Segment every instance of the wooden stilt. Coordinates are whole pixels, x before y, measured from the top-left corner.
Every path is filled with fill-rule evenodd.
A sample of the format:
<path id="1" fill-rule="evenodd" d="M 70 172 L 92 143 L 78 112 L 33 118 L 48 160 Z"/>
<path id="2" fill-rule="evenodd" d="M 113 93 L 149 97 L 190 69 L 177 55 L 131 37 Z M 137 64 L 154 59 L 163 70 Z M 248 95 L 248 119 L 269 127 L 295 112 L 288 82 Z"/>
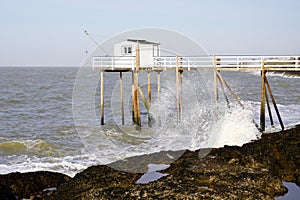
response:
<path id="1" fill-rule="evenodd" d="M 134 87 L 134 73 L 132 70 L 132 100 L 131 98 L 132 102 L 132 121 L 134 124 L 135 120 L 135 116 L 134 118 L 135 114 L 134 113 L 135 109 L 135 105 L 134 101 L 135 103 L 134 97 L 135 99 L 134 94 L 134 90 L 135 92 Z"/>
<path id="2" fill-rule="evenodd" d="M 261 64 L 261 78 L 262 76 L 261 81 L 261 98 L 260 115 L 260 127 L 261 131 L 265 131 L 265 93 L 266 95 L 265 86 L 265 77 L 266 73 L 264 67 L 264 62 L 262 59 Z"/>
<path id="3" fill-rule="evenodd" d="M 218 94 L 218 88 L 217 73 L 217 66 L 216 68 L 217 63 L 215 53 L 213 56 L 213 64 L 214 70 L 213 68 L 214 72 L 214 92 L 215 100 L 216 104 L 218 101 L 218 97 L 219 99 Z"/>
<path id="4" fill-rule="evenodd" d="M 272 118 L 272 113 L 269 102 L 268 97 L 267 91 L 265 96 L 268 110 L 269 117 L 270 119 L 270 123 L 272 127 L 274 126 L 273 117 Z"/>
<path id="5" fill-rule="evenodd" d="M 161 99 L 161 78 L 160 71 L 157 71 L 157 100 L 160 105 Z M 158 121 L 158 125 L 160 128 L 161 124 L 161 113 L 158 113 L 158 119 L 157 117 Z"/>
<path id="6" fill-rule="evenodd" d="M 150 127 L 151 121 L 150 111 L 151 101 L 151 74 L 149 70 L 148 73 L 148 77 L 147 75 L 148 81 L 148 88 L 147 86 L 148 92 L 148 123 Z"/>
<path id="7" fill-rule="evenodd" d="M 284 125 L 281 118 L 278 108 L 276 104 L 276 102 L 271 90 L 271 88 L 268 81 L 266 77 L 265 78 L 265 82 L 267 86 L 270 96 L 272 100 L 272 102 L 274 106 L 278 119 L 280 123 L 281 129 L 284 130 Z"/>
<path id="8" fill-rule="evenodd" d="M 100 76 L 101 80 L 101 84 L 100 82 L 101 86 L 100 85 L 101 89 L 101 95 L 100 93 L 101 97 L 101 118 L 100 122 L 101 120 L 101 125 L 104 125 L 104 72 L 105 71 L 101 70 L 101 78 Z"/>
<path id="9" fill-rule="evenodd" d="M 158 101 L 160 104 L 160 100 L 161 86 L 161 78 L 160 71 L 158 71 L 157 74 L 157 95 Z"/>
<path id="10" fill-rule="evenodd" d="M 181 117 L 180 106 L 180 101 L 181 85 L 180 86 L 181 81 L 180 78 L 178 62 L 179 62 L 178 59 L 178 55 L 176 55 L 176 106 L 177 114 L 177 118 L 179 121 Z"/>
<path id="11" fill-rule="evenodd" d="M 180 82 L 179 80 L 180 86 L 179 96 L 180 94 L 179 99 L 179 106 L 180 116 L 182 113 L 182 106 L 183 108 L 182 99 L 182 75 L 183 71 L 181 70 L 180 69 L 179 74 Z"/>
<path id="12" fill-rule="evenodd" d="M 148 91 L 148 104 L 150 108 L 151 100 L 151 75 L 149 70 L 148 72 L 148 89 L 147 87 Z"/>
<path id="13" fill-rule="evenodd" d="M 137 43 L 136 52 L 136 67 L 133 72 L 133 77 L 134 95 L 133 97 L 134 101 L 134 123 L 135 123 L 139 126 L 141 126 L 140 113 L 139 99 L 138 94 L 138 74 L 140 66 L 140 62 L 139 47 L 139 43 Z"/>
<path id="14" fill-rule="evenodd" d="M 122 120 L 122 124 L 123 126 L 125 122 L 124 117 L 124 105 L 123 90 L 123 86 L 122 81 L 123 83 L 122 78 L 122 72 L 120 72 L 120 89 L 121 103 L 121 112 Z"/>

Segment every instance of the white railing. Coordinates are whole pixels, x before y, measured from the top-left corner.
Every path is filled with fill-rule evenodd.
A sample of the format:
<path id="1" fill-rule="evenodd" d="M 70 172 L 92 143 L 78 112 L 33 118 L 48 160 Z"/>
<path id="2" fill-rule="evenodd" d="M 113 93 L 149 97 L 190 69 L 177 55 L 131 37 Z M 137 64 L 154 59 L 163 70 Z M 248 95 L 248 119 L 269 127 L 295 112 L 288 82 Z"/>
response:
<path id="1" fill-rule="evenodd" d="M 212 56 L 208 56 L 190 57 L 185 56 L 183 57 L 179 57 L 178 55 L 178 67 L 183 68 L 188 68 L 189 71 L 191 67 L 196 68 L 210 67 L 213 66 L 213 58 Z M 153 67 L 159 67 L 167 69 L 168 68 L 175 68 L 176 66 L 176 56 L 167 57 L 154 57 L 153 60 Z"/>
<path id="2" fill-rule="evenodd" d="M 218 68 L 238 68 L 236 69 L 245 68 L 261 68 L 262 64 L 263 61 L 266 68 L 299 68 L 300 56 L 247 56 L 229 56 L 225 55 L 227 56 L 216 56 L 216 63 Z"/>
<path id="3" fill-rule="evenodd" d="M 223 55 L 220 56 L 216 55 L 214 59 L 214 56 L 178 56 L 178 67 L 182 68 L 186 68 L 189 70 L 192 68 L 212 68 L 215 64 L 218 69 L 233 69 L 237 70 L 244 69 L 260 69 L 262 66 L 262 62 L 264 62 L 264 67 L 274 70 L 281 68 L 281 69 L 294 70 L 300 70 L 300 56 L 257 56 L 247 55 L 243 56 Z M 127 56 L 122 57 L 93 57 L 93 69 L 98 68 L 103 68 L 111 70 L 120 69 L 135 69 L 136 61 L 135 57 Z M 140 69 L 146 68 L 150 68 L 154 69 L 158 68 L 160 69 L 162 68 L 166 70 L 168 69 L 172 69 L 176 67 L 176 56 L 161 56 L 159 57 L 153 57 L 153 61 L 152 65 L 140 66 Z"/>
<path id="4" fill-rule="evenodd" d="M 104 57 L 96 56 L 98 57 L 93 57 L 93 63 L 92 65 L 93 69 L 98 68 L 104 68 L 114 70 L 115 68 L 122 69 L 126 69 L 130 68 L 133 70 L 136 64 L 136 60 L 135 57 L 131 56 L 117 57 Z"/>

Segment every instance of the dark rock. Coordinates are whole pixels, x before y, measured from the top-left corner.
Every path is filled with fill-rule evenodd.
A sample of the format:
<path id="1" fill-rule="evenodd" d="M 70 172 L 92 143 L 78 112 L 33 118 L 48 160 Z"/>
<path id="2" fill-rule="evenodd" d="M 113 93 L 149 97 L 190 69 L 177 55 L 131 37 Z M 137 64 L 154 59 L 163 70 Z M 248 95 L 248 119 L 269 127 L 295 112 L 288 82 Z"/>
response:
<path id="1" fill-rule="evenodd" d="M 4 175 L 0 175 L 0 199 L 24 199 L 22 198 L 31 199 L 43 199 L 50 192 L 44 189 L 51 188 L 56 188 L 65 182 L 71 179 L 71 178 L 65 175 L 57 173 L 51 172 L 42 171 L 38 172 L 21 173 L 17 172 Z"/>
<path id="2" fill-rule="evenodd" d="M 140 168 L 143 172 L 147 169 L 147 165 L 151 163 L 165 163 L 166 152 L 129 158 L 124 161 L 119 161 L 108 166 L 92 166 L 80 173 L 71 179 L 67 177 L 61 177 L 62 181 L 44 180 L 37 177 L 42 176 L 51 177 L 51 174 L 38 174 L 43 172 L 37 172 L 35 180 L 27 176 L 22 179 L 16 180 L 16 177 L 21 177 L 26 175 L 17 173 L 6 175 L 2 175 L 0 181 L 1 187 L 6 189 L 7 196 L 3 196 L 3 199 L 14 199 L 15 194 L 19 197 L 24 197 L 28 198 L 28 195 L 35 193 L 37 198 L 44 199 L 64 199 L 68 200 L 77 199 L 189 199 L 273 199 L 286 193 L 287 189 L 283 186 L 283 181 L 294 182 L 299 186 L 300 180 L 300 126 L 296 126 L 295 128 L 282 132 L 263 135 L 261 139 L 244 145 L 242 147 L 232 146 L 227 146 L 217 149 L 203 149 L 196 151 L 186 151 L 166 169 L 160 172 L 168 175 L 157 180 L 146 184 L 136 184 L 136 182 L 144 173 L 130 173 L 110 168 L 115 167 L 125 169 L 132 167 Z M 49 187 L 57 187 L 57 191 L 47 196 L 42 193 L 39 197 L 37 192 Z M 128 160 L 139 162 L 136 167 Z M 208 155 L 203 158 L 203 153 L 209 151 Z M 167 153 L 175 155 L 173 151 Z"/>

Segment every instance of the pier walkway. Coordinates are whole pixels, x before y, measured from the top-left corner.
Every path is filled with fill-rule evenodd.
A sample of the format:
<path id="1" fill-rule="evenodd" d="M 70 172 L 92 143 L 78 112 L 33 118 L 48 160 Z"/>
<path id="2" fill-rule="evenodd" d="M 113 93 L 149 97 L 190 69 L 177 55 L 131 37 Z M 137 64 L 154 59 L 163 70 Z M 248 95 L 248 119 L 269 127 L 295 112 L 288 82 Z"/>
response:
<path id="1" fill-rule="evenodd" d="M 213 68 L 215 64 L 218 70 L 262 70 L 262 64 L 264 61 L 264 67 L 266 71 L 300 71 L 300 55 L 271 56 L 241 55 L 210 55 L 206 56 L 178 56 L 178 67 L 182 70 L 189 70 Z M 136 66 L 136 57 L 134 56 L 109 57 L 101 56 L 103 57 L 97 56 L 93 58 L 93 69 L 98 68 L 102 70 L 109 71 L 129 71 L 133 70 Z M 151 62 L 145 65 L 142 65 L 138 68 L 141 70 L 176 70 L 176 56 L 158 56 L 156 57 L 152 57 L 152 64 Z"/>
<path id="2" fill-rule="evenodd" d="M 150 72 L 157 72 L 157 95 L 160 99 L 161 83 L 160 73 L 166 70 L 173 70 L 177 72 L 174 74 L 176 78 L 176 108 L 179 121 L 182 110 L 182 71 L 211 69 L 214 73 L 214 91 L 215 101 L 217 104 L 219 97 L 219 91 L 223 92 L 229 106 L 228 98 L 225 92 L 225 88 L 243 108 L 242 103 L 221 75 L 220 71 L 250 71 L 252 70 L 261 71 L 261 96 L 260 119 L 260 130 L 265 131 L 265 105 L 267 105 L 271 126 L 274 126 L 272 115 L 269 102 L 270 98 L 276 112 L 282 130 L 284 130 L 284 125 L 282 120 L 268 81 L 266 74 L 269 71 L 300 71 L 300 55 L 284 55 L 277 56 L 263 55 L 218 55 L 196 56 L 152 56 L 144 57 L 140 56 L 140 50 L 137 46 L 136 53 L 137 56 L 96 56 L 92 58 L 92 68 L 101 72 L 100 80 L 101 100 L 100 124 L 104 125 L 104 72 L 120 72 L 120 101 L 122 117 L 122 124 L 124 124 L 124 103 L 122 85 L 122 72 L 132 72 L 132 118 L 134 123 L 141 127 L 140 112 L 139 93 L 148 112 L 148 121 L 151 120 L 150 112 L 151 100 L 151 89 Z M 138 75 L 141 72 L 148 72 L 148 91 L 147 100 L 139 86 Z"/>

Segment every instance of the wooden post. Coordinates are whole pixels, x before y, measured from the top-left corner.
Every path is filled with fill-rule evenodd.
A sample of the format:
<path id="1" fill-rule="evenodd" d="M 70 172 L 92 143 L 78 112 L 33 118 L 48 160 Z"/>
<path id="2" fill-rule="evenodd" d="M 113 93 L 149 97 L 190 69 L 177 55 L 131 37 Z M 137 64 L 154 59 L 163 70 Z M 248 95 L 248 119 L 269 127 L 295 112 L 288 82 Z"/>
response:
<path id="1" fill-rule="evenodd" d="M 150 111 L 151 101 L 151 78 L 150 69 L 148 72 L 148 89 L 147 87 L 148 91 L 148 123 L 150 127 L 151 121 Z"/>
<path id="2" fill-rule="evenodd" d="M 265 131 L 265 95 L 266 93 L 265 88 L 266 90 L 265 85 L 265 77 L 266 73 L 264 67 L 264 61 L 262 58 L 261 63 L 261 78 L 262 76 L 261 81 L 261 98 L 260 115 L 260 127 L 261 131 Z"/>
<path id="3" fill-rule="evenodd" d="M 176 55 L 176 107 L 177 115 L 177 119 L 180 120 L 180 99 L 179 101 L 180 97 L 180 80 L 179 75 L 180 77 L 179 73 L 178 60 L 178 55 Z"/>
<path id="4" fill-rule="evenodd" d="M 135 123 L 139 126 L 141 126 L 140 113 L 139 99 L 138 94 L 138 74 L 140 66 L 140 62 L 139 47 L 139 43 L 137 43 L 136 52 L 136 67 L 133 72 L 133 83 L 134 93 L 133 97 L 134 105 L 134 123 Z"/>
<path id="5" fill-rule="evenodd" d="M 134 113 L 135 108 L 134 97 L 135 99 L 134 94 L 134 71 L 132 71 L 132 100 L 131 98 L 132 102 L 132 118 L 133 124 L 135 121 L 135 117 L 134 119 L 135 114 Z"/>
<path id="6" fill-rule="evenodd" d="M 100 77 L 101 81 L 100 84 L 101 84 L 100 88 L 101 86 L 101 118 L 100 122 L 101 120 L 101 125 L 104 125 L 104 72 L 105 71 L 101 70 L 101 79 Z"/>
<path id="7" fill-rule="evenodd" d="M 272 113 L 269 102 L 268 97 L 267 91 L 265 96 L 267 105 L 268 111 L 269 116 L 271 125 L 273 128 L 274 125 L 273 120 Z"/>
<path id="8" fill-rule="evenodd" d="M 147 87 L 148 91 L 148 105 L 150 109 L 151 101 L 151 78 L 150 71 L 148 71 L 148 89 Z"/>
<path id="9" fill-rule="evenodd" d="M 284 129 L 284 125 L 281 118 L 278 108 L 276 104 L 275 99 L 272 93 L 271 88 L 268 81 L 266 77 L 265 78 L 265 82 L 267 86 L 270 96 L 271 96 L 272 102 L 274 106 L 278 119 L 280 123 L 280 125 L 282 129 L 283 131 Z"/>
<path id="10" fill-rule="evenodd" d="M 160 85 L 161 81 L 160 71 L 158 71 L 157 74 L 157 95 L 158 101 L 160 104 L 160 99 L 161 87 L 161 83 Z"/>
<path id="11" fill-rule="evenodd" d="M 176 55 L 176 105 L 178 120 L 181 120 L 182 104 L 182 71 L 179 71 L 179 62 L 178 55 Z"/>
<path id="12" fill-rule="evenodd" d="M 121 109 L 122 121 L 122 125 L 124 125 L 124 120 L 125 122 L 124 117 L 124 102 L 123 93 L 123 89 L 122 84 L 123 86 L 122 81 L 122 72 L 120 72 L 120 89 L 121 103 Z"/>
<path id="13" fill-rule="evenodd" d="M 182 114 L 182 104 L 183 106 L 182 101 L 182 75 L 183 71 L 181 70 L 179 71 L 179 75 L 180 81 L 179 79 L 180 87 L 180 94 L 179 92 L 180 96 L 179 101 L 180 110 L 180 114 Z"/>
<path id="14" fill-rule="evenodd" d="M 214 76 L 214 92 L 215 100 L 216 104 L 218 101 L 218 97 L 219 99 L 218 94 L 218 88 L 217 73 L 217 66 L 216 68 L 217 63 L 215 53 L 213 56 L 213 60 Z"/>
<path id="15" fill-rule="evenodd" d="M 157 71 L 157 98 L 159 105 L 161 101 L 160 93 L 161 95 L 161 78 L 160 71 Z M 158 117 L 158 125 L 160 128 L 161 124 L 161 114 L 159 110 Z"/>

